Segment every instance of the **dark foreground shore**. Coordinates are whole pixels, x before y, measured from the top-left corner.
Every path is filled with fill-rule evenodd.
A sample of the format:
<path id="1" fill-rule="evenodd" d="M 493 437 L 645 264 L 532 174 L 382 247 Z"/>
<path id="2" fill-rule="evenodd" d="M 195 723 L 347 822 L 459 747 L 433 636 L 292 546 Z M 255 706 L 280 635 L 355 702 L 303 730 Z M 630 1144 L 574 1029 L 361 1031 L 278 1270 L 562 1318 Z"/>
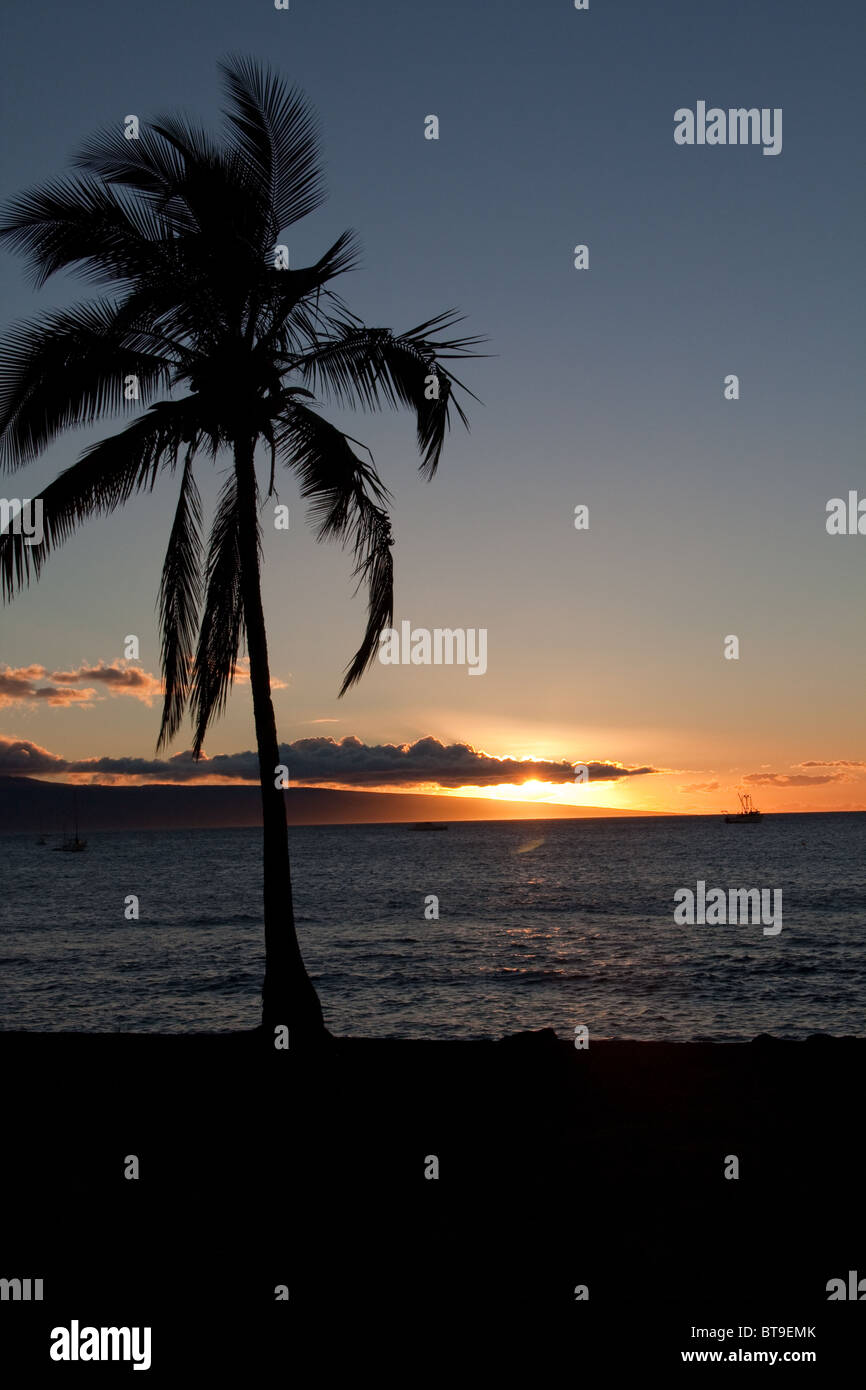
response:
<path id="1" fill-rule="evenodd" d="M 44 1301 L 0 1303 L 4 1356 L 47 1362 L 50 1329 L 70 1321 L 154 1327 L 153 1381 L 216 1362 L 289 1367 L 291 1346 L 361 1324 L 386 1361 L 399 1325 L 420 1328 L 438 1349 L 457 1327 L 504 1328 L 518 1341 L 543 1319 L 567 1331 L 575 1370 L 592 1351 L 610 1366 L 679 1364 L 681 1350 L 816 1350 L 820 1367 L 839 1364 L 864 1337 L 865 1301 L 828 1301 L 828 1280 L 866 1277 L 862 1129 L 866 1040 L 817 1037 L 797 1043 L 760 1039 L 744 1045 L 595 1042 L 584 1053 L 546 1033 L 475 1043 L 339 1040 L 315 1062 L 253 1034 L 163 1037 L 0 1033 L 4 1115 L 2 1277 L 43 1278 Z M 756 1330 L 752 1338 L 705 1339 L 693 1327 Z M 763 1336 L 767 1327 L 816 1328 L 814 1338 Z M 97 1376 L 106 1368 L 63 1366 L 53 1370 Z M 139 1178 L 124 1177 L 130 1155 L 138 1157 Z M 739 1179 L 725 1179 L 732 1155 L 739 1160 Z"/>

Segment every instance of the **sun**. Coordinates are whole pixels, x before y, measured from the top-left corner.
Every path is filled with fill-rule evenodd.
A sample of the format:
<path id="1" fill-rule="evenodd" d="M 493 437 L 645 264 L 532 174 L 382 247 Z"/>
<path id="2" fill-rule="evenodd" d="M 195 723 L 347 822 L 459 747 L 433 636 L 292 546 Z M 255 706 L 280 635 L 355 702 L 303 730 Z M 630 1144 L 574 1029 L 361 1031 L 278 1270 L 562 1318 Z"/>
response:
<path id="1" fill-rule="evenodd" d="M 518 792 L 531 796 L 535 796 L 541 794 L 549 794 L 552 789 L 552 784 L 536 779 L 531 779 L 519 785 Z"/>

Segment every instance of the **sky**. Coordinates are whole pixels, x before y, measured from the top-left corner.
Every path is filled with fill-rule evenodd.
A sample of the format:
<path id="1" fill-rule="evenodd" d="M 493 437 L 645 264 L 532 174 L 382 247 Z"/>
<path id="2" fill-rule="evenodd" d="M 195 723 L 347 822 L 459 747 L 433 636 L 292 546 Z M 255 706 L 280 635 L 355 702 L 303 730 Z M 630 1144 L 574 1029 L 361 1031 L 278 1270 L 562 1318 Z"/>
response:
<path id="1" fill-rule="evenodd" d="M 268 3 L 49 4 L 6 13 L 2 185 L 7 196 L 64 172 L 78 144 L 109 121 L 179 109 L 219 127 L 219 58 L 234 51 L 268 61 L 309 95 L 321 118 L 330 201 L 290 231 L 292 265 L 312 262 L 348 226 L 360 233 L 364 263 L 338 287 L 366 322 L 405 330 L 452 306 L 465 313 L 464 331 L 487 335 L 486 357 L 462 366 L 472 430 L 454 429 L 434 481 L 422 481 L 409 415 L 333 417 L 370 448 L 393 497 L 396 625 L 487 631 L 486 667 L 376 664 L 345 698 L 337 691 L 365 624 L 347 553 L 313 540 L 293 478 L 279 480 L 290 531 L 264 530 L 264 590 L 278 728 L 293 779 L 313 785 L 428 791 L 653 812 L 717 813 L 747 789 L 764 811 L 866 810 L 863 607 L 864 535 L 828 535 L 828 499 L 866 493 L 864 462 L 862 6 L 837 0 L 731 0 L 723 6 L 686 0 L 517 3 L 293 0 L 285 12 Z M 190 768 L 188 725 L 160 763 L 154 754 L 161 703 L 155 599 L 177 491 L 171 481 L 112 516 L 92 522 L 49 559 L 39 583 L 0 614 L 0 772 L 101 780 L 245 779 L 254 765 L 251 701 L 242 669 L 227 712 L 206 739 L 207 762 Z M 783 150 L 769 158 L 757 146 L 676 145 L 674 112 L 698 105 L 782 109 Z M 59 277 L 35 294 L 19 257 L 0 249 L 1 327 L 94 293 L 87 284 Z M 24 472 L 0 477 L 5 497 L 32 496 L 117 421 L 69 433 Z M 206 503 L 215 500 L 220 470 L 204 459 L 198 473 Z M 124 659 L 126 635 L 139 636 L 139 660 Z M 589 269 L 575 270 L 575 246 L 589 246 Z M 724 399 L 728 375 L 739 377 L 739 400 Z M 439 140 L 424 137 L 429 114 L 439 117 Z M 739 659 L 725 659 L 727 637 L 739 638 Z M 588 528 L 575 529 L 575 507 L 588 507 Z M 575 783 L 574 764 L 590 767 L 589 781 Z"/>

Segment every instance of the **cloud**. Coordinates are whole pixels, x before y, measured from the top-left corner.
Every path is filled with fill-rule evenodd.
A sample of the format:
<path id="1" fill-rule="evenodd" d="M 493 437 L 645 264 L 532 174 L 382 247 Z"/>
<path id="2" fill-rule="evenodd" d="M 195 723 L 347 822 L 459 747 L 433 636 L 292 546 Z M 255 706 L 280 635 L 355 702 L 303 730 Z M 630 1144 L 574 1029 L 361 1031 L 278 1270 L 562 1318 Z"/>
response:
<path id="1" fill-rule="evenodd" d="M 109 665 L 103 662 L 94 667 L 83 666 L 72 671 L 52 671 L 49 678 L 58 684 L 70 685 L 83 681 L 92 681 L 103 685 L 112 693 L 131 695 L 150 705 L 155 696 L 162 693 L 162 681 L 139 667 L 131 666 L 121 660 Z"/>
<path id="2" fill-rule="evenodd" d="M 290 781 L 324 781 L 355 785 L 377 785 L 436 784 L 443 787 L 486 786 L 501 784 L 521 784 L 531 779 L 555 783 L 575 783 L 575 765 L 568 761 L 500 759 L 487 754 L 466 743 L 445 745 L 430 736 L 411 744 L 370 746 L 351 735 L 339 741 L 326 737 L 302 739 L 281 748 L 281 755 L 288 766 Z M 655 772 L 651 767 L 629 768 L 613 762 L 593 762 L 588 764 L 590 781 L 606 781 Z"/>
<path id="3" fill-rule="evenodd" d="M 866 769 L 866 761 L 850 760 L 836 760 L 832 761 L 824 760 L 810 760 L 795 765 L 803 768 L 820 767 L 847 768 Z"/>
<path id="4" fill-rule="evenodd" d="M 0 735 L 0 775 L 26 775 L 37 776 L 49 773 L 68 775 L 90 774 L 95 780 L 109 782 L 135 777 L 171 781 L 202 780 L 213 776 L 213 766 L 223 761 L 234 770 L 225 774 L 241 779 L 258 780 L 257 757 L 253 752 L 213 759 L 203 758 L 199 763 L 193 762 L 191 750 L 183 751 L 167 759 L 151 759 L 128 757 L 115 758 L 107 757 L 78 760 L 66 759 L 29 740 L 15 739 Z"/>
<path id="5" fill-rule="evenodd" d="M 780 787 L 793 787 L 818 785 L 847 780 L 842 772 L 817 776 L 803 774 L 787 775 L 768 773 L 757 773 L 748 775 L 744 778 L 745 782 L 752 784 L 769 785 Z"/>
<path id="6" fill-rule="evenodd" d="M 13 739 L 0 735 L 0 775 L 28 775 L 35 776 L 50 772 L 64 772 L 66 768 L 65 760 L 30 741 Z"/>
<path id="7" fill-rule="evenodd" d="M 130 695 L 149 705 L 162 690 L 162 682 L 151 674 L 122 660 L 109 664 L 100 661 L 97 666 L 84 666 L 71 670 L 57 670 L 50 672 L 42 665 L 32 665 L 15 669 L 8 667 L 0 668 L 0 707 L 45 702 L 52 706 L 64 707 L 77 704 L 88 708 L 100 697 L 98 687 L 102 687 L 110 694 Z"/>
<path id="8" fill-rule="evenodd" d="M 451 789 L 463 786 L 520 785 L 529 780 L 563 783 L 574 783 L 574 765 L 568 761 L 499 759 L 465 744 L 445 745 L 431 737 L 408 744 L 367 745 L 352 735 L 338 741 L 326 737 L 303 739 L 280 745 L 280 757 L 289 770 L 289 784 L 326 784 L 344 786 L 438 786 Z M 221 779 L 258 782 L 258 758 L 253 750 L 193 760 L 188 750 L 167 759 L 105 757 L 72 761 L 63 759 L 32 743 L 0 737 L 0 771 L 10 775 L 36 775 L 47 772 L 77 776 L 88 775 L 97 780 L 124 778 L 186 782 Z M 653 767 L 627 767 L 615 762 L 589 762 L 589 781 L 609 781 L 654 773 Z"/>
<path id="9" fill-rule="evenodd" d="M 18 704 L 47 703 L 52 706 L 91 705 L 97 693 L 94 688 L 76 689 L 61 688 L 57 685 L 39 685 L 35 682 L 46 679 L 47 673 L 43 666 L 30 666 L 15 669 L 7 667 L 0 668 L 0 708 Z"/>
<path id="10" fill-rule="evenodd" d="M 704 783 L 697 783 L 683 786 L 679 789 L 681 793 L 713 792 L 719 789 L 720 784 L 716 781 Z"/>
<path id="11" fill-rule="evenodd" d="M 237 659 L 234 671 L 234 685 L 241 685 L 249 684 L 250 678 L 249 670 L 250 664 L 249 657 L 242 656 Z M 270 674 L 271 691 L 287 689 L 290 683 Z"/>
<path id="12" fill-rule="evenodd" d="M 20 704 L 46 703 L 52 706 L 67 707 L 73 705 L 89 708 L 103 698 L 99 690 L 107 694 L 131 696 L 150 707 L 156 697 L 162 697 L 164 686 L 160 678 L 122 659 L 109 663 L 101 661 L 95 666 L 83 665 L 74 669 L 49 671 L 44 666 L 36 664 L 15 669 L 7 667 L 0 668 L 0 708 Z M 235 668 L 234 683 L 240 686 L 249 685 L 249 657 L 240 657 Z M 271 691 L 288 689 L 288 682 L 271 676 Z M 79 688 L 82 682 L 89 682 L 84 688 Z M 38 686 L 36 682 L 52 682 Z"/>

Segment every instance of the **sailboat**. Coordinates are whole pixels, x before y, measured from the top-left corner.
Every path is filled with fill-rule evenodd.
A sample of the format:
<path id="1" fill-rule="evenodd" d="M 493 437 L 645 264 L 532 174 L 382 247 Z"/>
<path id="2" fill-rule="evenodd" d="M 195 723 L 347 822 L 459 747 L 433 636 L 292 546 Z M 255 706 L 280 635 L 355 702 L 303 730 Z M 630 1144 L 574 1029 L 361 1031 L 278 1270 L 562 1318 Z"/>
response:
<path id="1" fill-rule="evenodd" d="M 87 849 L 87 840 L 82 840 L 79 836 L 79 831 L 77 811 L 77 797 L 75 791 L 73 791 L 73 800 L 74 834 L 72 837 L 65 837 L 61 844 L 54 847 L 55 851 L 76 852 L 81 852 Z"/>
<path id="2" fill-rule="evenodd" d="M 738 793 L 741 809 L 739 813 L 725 814 L 725 821 L 729 824 L 755 823 L 762 820 L 762 814 L 754 805 L 749 793 Z"/>

